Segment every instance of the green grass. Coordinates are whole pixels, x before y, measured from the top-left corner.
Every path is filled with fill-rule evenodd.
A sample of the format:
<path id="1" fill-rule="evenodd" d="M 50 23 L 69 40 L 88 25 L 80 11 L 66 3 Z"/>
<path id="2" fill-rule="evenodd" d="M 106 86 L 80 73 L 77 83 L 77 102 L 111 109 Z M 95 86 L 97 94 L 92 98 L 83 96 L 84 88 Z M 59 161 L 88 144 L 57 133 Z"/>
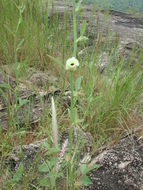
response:
<path id="1" fill-rule="evenodd" d="M 138 60 L 134 66 L 130 67 L 130 64 L 135 56 L 133 51 L 130 59 L 127 63 L 117 52 L 118 36 L 112 45 L 108 44 L 111 34 L 112 33 L 108 33 L 103 44 L 102 39 L 102 32 L 96 31 L 92 40 L 93 48 L 88 48 L 88 40 L 86 43 L 82 42 L 75 44 L 77 32 L 90 38 L 90 27 L 88 36 L 84 31 L 85 23 L 81 29 L 77 23 L 77 30 L 75 21 L 73 31 L 73 22 L 70 23 L 68 20 L 73 18 L 65 11 L 63 18 L 63 27 L 61 27 L 59 15 L 55 12 L 49 20 L 48 15 L 50 11 L 48 7 L 50 5 L 45 3 L 43 8 L 41 1 L 30 1 L 26 0 L 22 1 L 10 0 L 8 1 L 2 0 L 0 6 L 0 23 L 1 27 L 0 34 L 1 38 L 0 43 L 0 67 L 8 66 L 10 74 L 17 79 L 17 87 L 19 80 L 25 81 L 30 74 L 31 76 L 31 70 L 35 70 L 56 76 L 58 79 L 58 87 L 64 95 L 64 89 L 69 89 L 70 81 L 76 86 L 72 92 L 72 99 L 71 112 L 72 116 L 71 121 L 68 112 L 69 107 L 63 112 L 59 99 L 55 97 L 58 126 L 60 131 L 67 130 L 74 124 L 80 127 L 81 130 L 91 133 L 94 139 L 93 146 L 93 152 L 105 143 L 115 143 L 121 137 L 127 133 L 132 133 L 135 128 L 139 127 L 142 123 L 142 103 L 143 73 L 141 63 L 143 55 L 141 50 Z M 29 189 L 29 183 L 32 187 L 31 179 L 38 175 L 38 171 L 29 169 L 28 173 L 25 172 L 22 164 L 13 177 L 13 172 L 4 164 L 7 157 L 15 146 L 20 145 L 28 144 L 40 139 L 48 138 L 46 146 L 48 151 L 54 153 L 49 153 L 49 159 L 44 161 L 45 166 L 39 166 L 42 173 L 45 168 L 50 165 L 50 169 L 46 169 L 46 172 L 43 174 L 46 179 L 50 180 L 50 186 L 45 189 L 59 189 L 59 185 L 55 183 L 57 176 L 53 175 L 57 161 L 55 155 L 59 150 L 53 148 L 51 137 L 51 123 L 52 123 L 50 103 L 45 105 L 43 103 L 44 111 L 41 120 L 34 128 L 29 128 L 29 118 L 27 118 L 26 128 L 18 128 L 13 115 L 15 108 L 15 104 L 10 105 L 9 94 L 11 89 L 7 89 L 8 95 L 5 99 L 7 107 L 8 119 L 8 129 L 5 133 L 0 129 L 0 166 L 1 170 L 0 179 L 0 185 L 3 190 L 14 189 Z M 69 156 L 73 163 L 69 167 L 69 160 L 63 163 L 67 174 L 69 168 L 72 173 L 70 177 L 72 178 L 71 183 L 68 176 L 62 170 L 58 174 L 62 176 L 64 173 L 62 189 L 79 189 L 78 182 L 85 178 L 86 172 L 76 173 L 79 161 L 79 157 L 75 156 L 77 151 L 75 147 L 74 153 L 71 151 Z M 78 69 L 74 72 L 71 80 L 69 74 L 65 69 L 66 60 L 73 55 L 78 58 L 80 65 Z M 103 51 L 107 52 L 109 60 L 105 75 L 101 74 L 97 65 L 100 61 L 100 56 Z M 20 18 L 18 9 L 16 5 L 20 6 L 23 2 L 25 9 Z M 42 155 L 38 155 L 37 158 L 31 167 L 35 168 Z M 17 52 L 16 47 L 20 42 L 24 39 L 23 43 Z M 19 19 L 22 19 L 17 31 L 16 29 Z M 39 183 L 33 189 L 40 189 L 40 180 Z M 82 56 L 78 53 L 84 49 Z M 82 21 L 82 13 L 78 18 Z M 16 97 L 19 95 L 14 91 Z M 16 38 L 12 35 L 16 33 Z M 71 90 L 75 86 L 71 85 Z M 48 90 L 46 86 L 44 90 Z M 74 102 L 78 102 L 75 106 Z M 75 110 L 76 114 L 72 114 Z M 21 155 L 24 153 L 21 150 Z"/>

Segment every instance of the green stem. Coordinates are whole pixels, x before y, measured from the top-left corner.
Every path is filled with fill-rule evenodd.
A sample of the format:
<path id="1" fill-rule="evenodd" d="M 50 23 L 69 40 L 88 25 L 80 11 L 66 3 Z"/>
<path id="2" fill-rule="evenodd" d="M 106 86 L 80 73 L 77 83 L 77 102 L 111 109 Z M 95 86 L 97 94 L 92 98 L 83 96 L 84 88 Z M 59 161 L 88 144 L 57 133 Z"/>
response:
<path id="1" fill-rule="evenodd" d="M 70 82 L 71 94 L 71 98 L 70 115 L 70 124 L 69 141 L 69 179 L 71 183 L 72 187 L 72 190 L 74 190 L 75 189 L 73 176 L 72 165 L 72 153 L 73 137 L 73 133 L 74 117 L 74 76 L 72 70 L 70 73 Z M 76 12 L 76 5 L 75 0 L 73 0 L 73 26 L 74 42 L 74 49 L 73 53 L 74 57 L 76 57 L 77 49 L 77 29 Z"/>
<path id="2" fill-rule="evenodd" d="M 74 39 L 74 57 L 76 57 L 77 49 L 77 41 L 76 43 L 77 39 L 77 27 L 76 14 L 76 7 L 75 0 L 73 0 L 73 25 Z"/>
<path id="3" fill-rule="evenodd" d="M 16 83 L 15 96 L 16 94 L 16 108 L 17 118 L 17 122 L 19 125 L 18 114 L 18 96 L 19 82 L 18 78 L 19 78 L 18 70 L 18 66 L 17 53 L 17 38 L 19 27 L 22 21 L 22 6 L 21 9 L 19 11 L 19 18 L 16 28 L 14 35 L 14 55 L 15 69 Z"/>
<path id="4" fill-rule="evenodd" d="M 70 157 L 69 166 L 69 177 L 72 183 L 72 187 L 74 186 L 73 182 L 72 167 L 72 162 L 71 164 L 72 156 L 72 146 L 73 142 L 72 144 L 73 138 L 73 132 L 74 116 L 74 97 L 73 90 L 74 92 L 73 77 L 73 72 L 71 72 L 70 75 L 71 92 L 71 100 L 70 115 L 70 125 L 69 140 L 69 159 Z"/>
<path id="5" fill-rule="evenodd" d="M 16 92 L 15 90 L 16 96 L 16 111 L 18 107 L 18 67 L 17 54 L 17 29 L 14 35 L 14 54 L 15 68 L 16 84 Z"/>

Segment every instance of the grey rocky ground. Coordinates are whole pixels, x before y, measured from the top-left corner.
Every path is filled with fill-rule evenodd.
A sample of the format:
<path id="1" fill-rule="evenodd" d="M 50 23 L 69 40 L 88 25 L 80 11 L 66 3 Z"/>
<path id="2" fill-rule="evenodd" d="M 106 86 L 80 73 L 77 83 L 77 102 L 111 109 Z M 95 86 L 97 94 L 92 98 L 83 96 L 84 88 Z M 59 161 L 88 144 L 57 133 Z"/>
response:
<path id="1" fill-rule="evenodd" d="M 83 187 L 82 190 L 143 190 L 143 139 L 139 139 L 135 136 L 129 136 L 122 139 L 121 139 L 119 143 L 111 147 L 106 148 L 106 149 L 97 155 L 93 158 L 92 163 L 97 163 L 101 165 L 102 166 L 98 169 L 89 173 L 90 179 L 91 179 L 93 183 L 94 184 L 88 187 Z"/>
<path id="2" fill-rule="evenodd" d="M 105 11 L 97 11 L 91 6 L 85 6 L 87 7 L 83 7 L 82 16 L 82 20 L 86 20 L 88 25 L 89 27 L 90 25 L 90 30 L 92 29 L 97 32 L 101 32 L 104 31 L 104 35 L 107 35 L 107 32 L 112 32 L 113 36 L 111 37 L 116 38 L 117 36 L 118 33 L 119 35 L 120 40 L 125 41 L 128 39 L 135 42 L 142 44 L 143 40 L 143 21 L 141 16 L 134 16 L 130 14 L 120 12 L 112 10 L 111 10 L 107 15 Z M 72 5 L 69 3 L 63 3 L 63 1 L 58 1 L 55 3 L 55 7 L 54 11 L 52 11 L 52 6 L 49 5 L 49 13 L 48 11 L 49 17 L 53 14 L 53 12 L 58 12 L 62 19 L 63 13 L 66 9 L 68 13 L 72 13 Z M 92 20 L 91 17 L 91 13 L 92 15 Z"/>

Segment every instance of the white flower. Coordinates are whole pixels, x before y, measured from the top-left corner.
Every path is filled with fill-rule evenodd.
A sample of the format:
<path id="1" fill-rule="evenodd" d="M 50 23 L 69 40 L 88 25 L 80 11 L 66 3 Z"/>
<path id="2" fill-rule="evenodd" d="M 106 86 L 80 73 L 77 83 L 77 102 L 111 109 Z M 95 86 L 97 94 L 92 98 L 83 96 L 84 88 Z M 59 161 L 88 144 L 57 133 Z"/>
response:
<path id="1" fill-rule="evenodd" d="M 79 67 L 79 61 L 74 57 L 70 58 L 66 61 L 66 70 L 74 71 L 78 68 L 76 67 Z"/>

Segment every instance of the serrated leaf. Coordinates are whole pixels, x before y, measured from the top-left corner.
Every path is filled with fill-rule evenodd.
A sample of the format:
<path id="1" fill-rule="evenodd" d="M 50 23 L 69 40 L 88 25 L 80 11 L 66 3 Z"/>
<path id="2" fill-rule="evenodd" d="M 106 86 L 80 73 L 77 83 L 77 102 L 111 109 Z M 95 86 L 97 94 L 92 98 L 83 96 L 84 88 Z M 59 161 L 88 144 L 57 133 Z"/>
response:
<path id="1" fill-rule="evenodd" d="M 20 165 L 13 177 L 12 181 L 15 182 L 19 182 L 21 180 L 23 172 L 24 172 L 24 167 L 23 163 L 21 164 Z"/>
<path id="2" fill-rule="evenodd" d="M 80 31 L 80 36 L 84 36 L 86 29 L 87 22 L 84 20 L 81 26 Z"/>
<path id="3" fill-rule="evenodd" d="M 84 175 L 85 176 L 82 176 L 80 183 L 83 187 L 84 186 L 91 185 L 92 183 L 92 182 L 88 176 Z"/>
<path id="4" fill-rule="evenodd" d="M 38 166 L 38 171 L 41 172 L 45 173 L 49 172 L 49 168 L 47 164 L 45 163 L 42 164 Z"/>
<path id="5" fill-rule="evenodd" d="M 76 79 L 75 86 L 76 91 L 78 91 L 80 89 L 81 85 L 82 76 L 80 76 Z"/>

